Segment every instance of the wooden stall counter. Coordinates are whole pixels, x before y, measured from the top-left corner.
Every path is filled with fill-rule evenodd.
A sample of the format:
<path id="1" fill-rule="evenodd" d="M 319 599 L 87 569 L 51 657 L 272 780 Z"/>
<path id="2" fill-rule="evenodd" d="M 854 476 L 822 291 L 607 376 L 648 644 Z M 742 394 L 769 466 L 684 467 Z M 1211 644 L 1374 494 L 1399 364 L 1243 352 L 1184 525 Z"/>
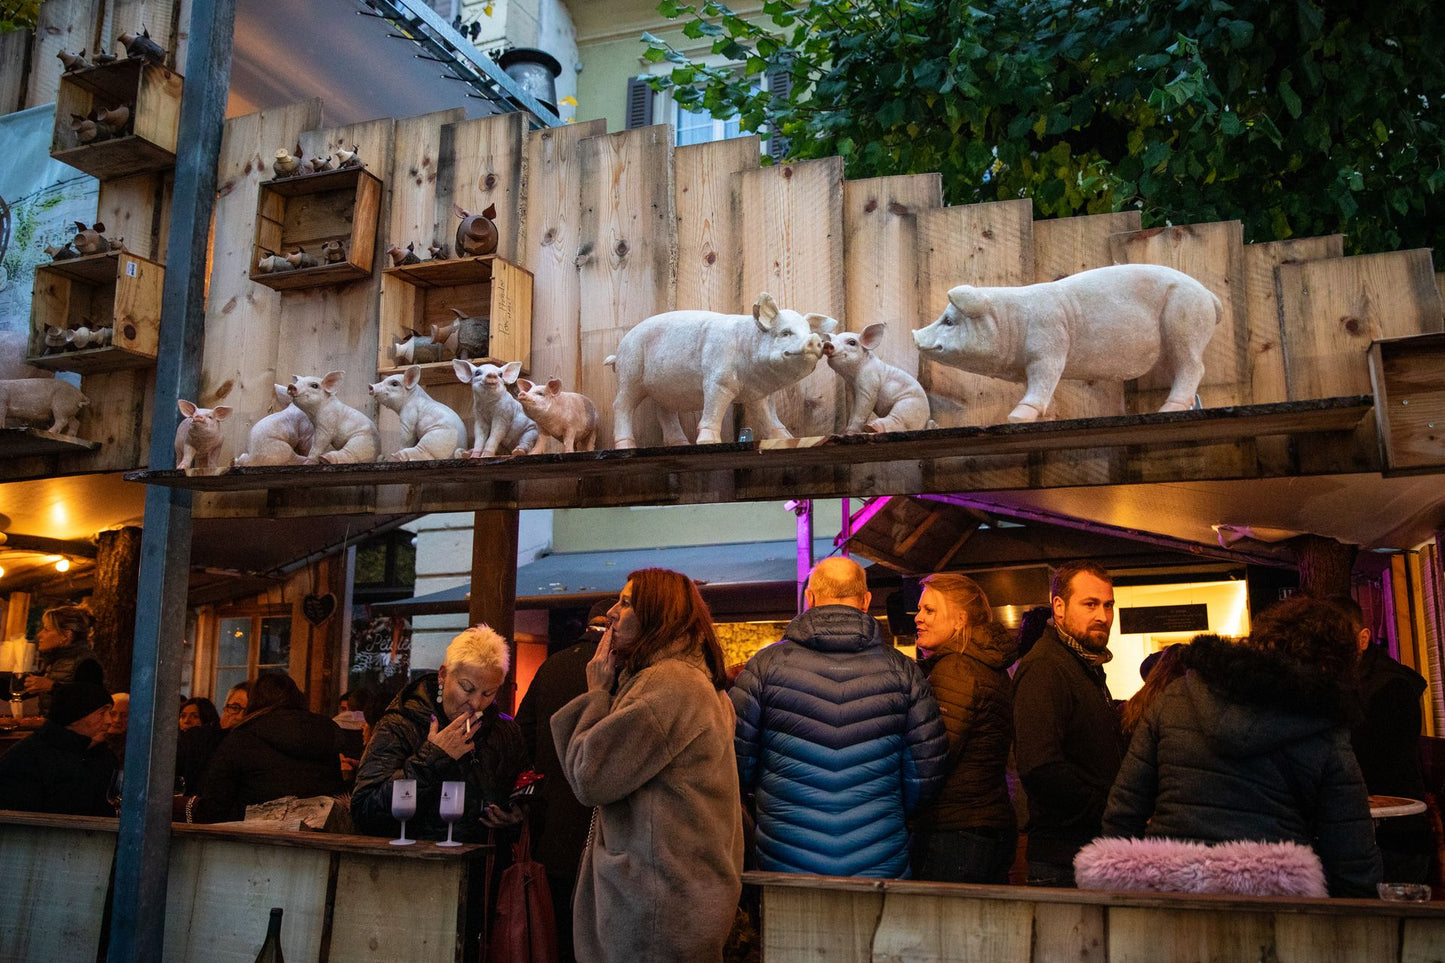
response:
<path id="1" fill-rule="evenodd" d="M 446 850 L 426 840 L 407 847 L 392 847 L 385 838 L 196 825 L 172 824 L 164 960 L 251 963 L 264 938 L 271 906 L 285 908 L 281 942 L 286 956 L 300 960 L 456 961 L 463 958 L 466 901 L 473 864 L 479 875 L 489 846 L 467 845 Z M 0 959 L 94 960 L 100 939 L 115 845 L 116 819 L 0 812 L 0 876 L 10 897 L 0 902 Z"/>
<path id="2" fill-rule="evenodd" d="M 763 961 L 862 963 L 866 961 L 1033 963 L 1072 960 L 1087 963 L 1191 963 L 1202 960 L 1267 960 L 1276 963 L 1423 961 L 1445 959 L 1445 906 L 1436 903 L 1132 893 L 917 882 L 749 872 L 743 882 L 761 888 Z"/>

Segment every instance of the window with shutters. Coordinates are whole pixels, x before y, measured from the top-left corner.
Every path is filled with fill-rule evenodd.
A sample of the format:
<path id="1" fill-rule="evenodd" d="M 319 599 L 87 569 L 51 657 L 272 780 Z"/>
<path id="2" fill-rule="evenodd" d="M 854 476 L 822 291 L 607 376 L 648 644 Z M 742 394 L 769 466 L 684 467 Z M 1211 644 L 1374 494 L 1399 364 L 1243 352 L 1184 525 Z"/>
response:
<path id="1" fill-rule="evenodd" d="M 716 119 L 706 112 L 689 110 L 676 103 L 669 91 L 653 92 L 643 77 L 629 79 L 627 92 L 626 128 L 630 129 L 651 124 L 670 121 L 674 125 L 677 147 L 734 138 L 743 135 L 738 118 Z M 786 87 L 780 88 L 770 74 L 756 78 L 755 87 L 761 88 L 765 85 L 776 95 L 781 90 L 786 97 Z M 769 138 L 764 137 L 762 147 L 764 152 L 780 158 L 783 154 L 774 152 Z M 779 143 L 786 143 L 780 138 L 774 138 Z"/>

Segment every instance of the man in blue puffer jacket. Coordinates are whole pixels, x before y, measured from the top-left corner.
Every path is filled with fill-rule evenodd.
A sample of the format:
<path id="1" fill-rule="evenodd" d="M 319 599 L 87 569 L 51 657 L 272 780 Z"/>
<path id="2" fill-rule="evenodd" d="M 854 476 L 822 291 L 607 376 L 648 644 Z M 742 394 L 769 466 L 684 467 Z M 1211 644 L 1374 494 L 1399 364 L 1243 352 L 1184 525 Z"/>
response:
<path id="1" fill-rule="evenodd" d="M 731 691 L 737 717 L 735 742 L 743 794 L 755 795 L 757 868 L 761 870 L 886 878 L 909 877 L 909 839 L 906 821 L 941 788 L 948 745 L 939 710 L 921 668 L 887 641 L 878 622 L 866 613 L 871 599 L 862 567 L 847 558 L 827 558 L 813 569 L 804 596 L 807 610 L 791 622 L 781 642 L 762 649 L 746 664 Z"/>

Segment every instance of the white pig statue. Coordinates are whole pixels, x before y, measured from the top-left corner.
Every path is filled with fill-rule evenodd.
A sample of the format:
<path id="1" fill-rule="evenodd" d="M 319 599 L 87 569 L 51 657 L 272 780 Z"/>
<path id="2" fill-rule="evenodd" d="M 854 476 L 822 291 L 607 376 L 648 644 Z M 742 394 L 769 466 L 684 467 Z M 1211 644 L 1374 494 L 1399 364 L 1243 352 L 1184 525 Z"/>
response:
<path id="1" fill-rule="evenodd" d="M 930 427 L 930 407 L 926 394 L 917 380 L 902 370 L 881 360 L 874 353 L 886 327 L 882 322 L 867 325 L 861 334 L 847 333 L 832 335 L 824 348 L 828 363 L 834 372 L 848 384 L 852 392 L 852 405 L 845 433 L 909 431 Z"/>
<path id="2" fill-rule="evenodd" d="M 1096 268 L 1053 281 L 1017 287 L 955 287 L 948 292 L 949 304 L 938 320 L 912 333 L 922 357 L 971 372 L 1027 384 L 1025 395 L 1008 417 L 1011 422 L 1037 421 L 1046 411 L 1060 378 L 1122 380 L 1139 378 L 1159 364 L 1172 386 L 1162 411 L 1189 410 L 1204 372 L 1203 353 L 1224 311 L 1220 300 L 1197 280 L 1166 266 L 1129 264 Z"/>
<path id="3" fill-rule="evenodd" d="M 521 363 L 513 360 L 500 367 L 489 363 L 477 365 L 462 359 L 455 359 L 453 365 L 459 381 L 472 386 L 473 446 L 469 451 L 457 453 L 478 457 L 489 457 L 501 452 L 505 454 L 528 454 L 536 448 L 539 440 L 538 427 L 524 412 L 518 400 L 509 393 L 506 386 L 515 383 L 521 370 Z"/>
<path id="4" fill-rule="evenodd" d="M 812 372 L 823 353 L 823 335 L 836 329 L 838 321 L 821 314 L 804 314 L 778 307 L 771 295 L 762 292 L 749 317 L 696 310 L 673 311 L 646 318 L 622 336 L 617 352 L 603 362 L 616 368 L 619 385 L 614 404 L 614 447 L 636 448 L 632 425 L 634 410 L 646 397 L 655 400 L 666 445 L 688 444 L 678 418 L 678 412 L 702 410 L 696 443 L 719 443 L 721 420 L 735 399 L 744 405 L 748 423 L 758 426 L 760 439 L 792 438 L 777 416 L 772 394 L 800 381 Z"/>
<path id="5" fill-rule="evenodd" d="M 287 389 L 295 405 L 307 415 L 313 427 L 313 438 L 306 460 L 306 464 L 371 462 L 376 459 L 379 447 L 379 436 L 374 422 L 363 413 L 343 403 L 334 395 L 344 376 L 344 371 L 331 371 L 323 377 L 304 375 L 294 376 Z"/>
<path id="6" fill-rule="evenodd" d="M 214 467 L 214 457 L 223 440 L 220 422 L 229 416 L 232 410 L 229 406 L 217 406 L 213 408 L 202 408 L 185 399 L 178 399 L 178 407 L 183 417 L 177 429 L 174 443 L 178 469 L 208 469 Z"/>
<path id="7" fill-rule="evenodd" d="M 402 373 L 390 375 L 369 387 L 370 394 L 382 405 L 396 412 L 400 418 L 404 447 L 386 456 L 387 462 L 414 461 L 451 458 L 457 449 L 466 447 L 466 430 L 462 419 L 448 406 L 431 397 L 420 384 L 421 368 L 417 365 L 410 365 Z"/>
<path id="8" fill-rule="evenodd" d="M 562 391 L 560 379 L 552 378 L 544 384 L 535 384 L 526 379 L 517 379 L 518 399 L 525 414 L 534 421 L 543 434 L 557 439 L 561 442 L 563 452 L 594 451 L 598 412 L 592 400 L 579 393 Z M 540 437 L 532 453 L 542 453 L 546 440 Z"/>
<path id="9" fill-rule="evenodd" d="M 235 466 L 264 466 L 304 464 L 312 443 L 313 430 L 309 416 L 293 403 L 286 386 L 274 383 L 273 388 L 277 410 L 259 419 L 250 429 L 247 450 L 232 460 Z"/>
<path id="10" fill-rule="evenodd" d="M 16 421 L 49 423 L 48 432 L 76 436 L 79 430 L 78 410 L 90 402 L 80 390 L 66 381 L 51 377 L 0 380 L 0 428 L 17 427 Z"/>

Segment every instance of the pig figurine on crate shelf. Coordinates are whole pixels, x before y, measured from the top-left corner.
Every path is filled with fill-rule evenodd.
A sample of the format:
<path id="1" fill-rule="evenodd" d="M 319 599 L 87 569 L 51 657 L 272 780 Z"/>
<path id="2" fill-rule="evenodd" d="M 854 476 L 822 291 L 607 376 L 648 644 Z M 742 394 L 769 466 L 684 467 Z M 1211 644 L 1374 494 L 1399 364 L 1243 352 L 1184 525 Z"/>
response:
<path id="1" fill-rule="evenodd" d="M 413 333 L 404 337 L 394 337 L 393 344 L 388 347 L 388 354 L 399 365 L 435 363 L 449 359 L 442 345 L 423 335 Z"/>
<path id="2" fill-rule="evenodd" d="M 79 410 L 90 403 L 78 388 L 60 378 L 42 378 L 0 380 L 0 428 L 20 427 L 16 422 L 49 423 L 48 432 L 76 436 L 79 430 Z"/>
<path id="3" fill-rule="evenodd" d="M 655 400 L 666 445 L 687 445 L 677 412 L 701 410 L 697 444 L 719 443 L 721 419 L 734 400 L 744 404 L 749 424 L 759 425 L 761 438 L 784 439 L 793 437 L 778 419 L 772 394 L 809 376 L 823 354 L 824 336 L 837 328 L 838 321 L 821 314 L 804 315 L 778 306 L 765 291 L 754 305 L 751 316 L 689 310 L 668 312 L 645 319 L 623 336 L 616 353 L 603 362 L 615 368 L 619 384 L 614 406 L 615 448 L 636 448 L 632 425 L 634 410 L 646 397 Z"/>
<path id="4" fill-rule="evenodd" d="M 202 408 L 185 399 L 178 399 L 178 407 L 183 416 L 175 436 L 176 469 L 183 470 L 194 468 L 205 469 L 215 467 L 215 455 L 223 441 L 220 422 L 229 416 L 232 410 L 229 406 L 217 406 L 213 408 Z"/>
<path id="5" fill-rule="evenodd" d="M 76 134 L 76 139 L 81 145 L 101 142 L 113 138 L 116 134 L 115 130 L 108 125 L 93 118 L 71 113 L 70 129 Z"/>
<path id="6" fill-rule="evenodd" d="M 58 261 L 72 259 L 80 256 L 78 251 L 74 249 L 72 240 L 67 240 L 61 245 L 57 246 L 53 245 L 49 245 L 44 248 L 45 253 L 50 256 L 52 261 Z"/>
<path id="7" fill-rule="evenodd" d="M 912 333 L 922 358 L 975 373 L 1026 384 L 1026 393 L 1008 417 L 1011 422 L 1034 422 L 1046 413 L 1060 378 L 1125 381 L 1143 376 L 1158 364 L 1172 386 L 1161 412 L 1191 409 L 1204 372 L 1203 353 L 1224 313 L 1221 301 L 1198 281 L 1174 269 L 1158 265 L 1126 264 L 1088 270 L 1054 281 L 1016 287 L 955 287 L 948 292 L 949 305 L 936 321 Z"/>
<path id="8" fill-rule="evenodd" d="M 86 59 L 86 51 L 82 48 L 79 52 L 72 53 L 62 49 L 58 51 L 56 55 L 63 65 L 63 72 L 68 73 L 92 67 L 92 63 Z"/>
<path id="9" fill-rule="evenodd" d="M 861 334 L 845 333 L 832 335 L 824 348 L 829 366 L 849 387 L 852 393 L 852 404 L 844 433 L 911 431 L 931 427 L 929 401 L 919 382 L 902 370 L 881 360 L 874 353 L 886 327 L 882 322 L 867 325 Z"/>
<path id="10" fill-rule="evenodd" d="M 334 395 L 343 380 L 344 372 L 334 370 L 323 376 L 295 375 L 287 390 L 293 401 L 310 419 L 313 430 L 312 442 L 306 458 L 306 464 L 371 462 L 376 459 L 379 447 L 379 435 L 374 422 L 363 413 L 344 403 Z"/>
<path id="11" fill-rule="evenodd" d="M 74 349 L 71 339 L 69 330 L 63 327 L 47 325 L 45 329 L 43 355 L 55 354 Z"/>
<path id="12" fill-rule="evenodd" d="M 560 379 L 553 378 L 542 384 L 534 384 L 526 379 L 519 378 L 517 399 L 526 415 L 536 423 L 541 433 L 560 440 L 563 452 L 594 451 L 598 412 L 592 400 L 579 393 L 562 391 Z M 545 439 L 540 437 L 532 453 L 539 453 L 543 450 Z"/>
<path id="13" fill-rule="evenodd" d="M 294 465 L 304 464 L 312 444 L 313 430 L 310 419 L 293 401 L 286 386 L 274 383 L 273 387 L 277 410 L 259 419 L 250 429 L 247 450 L 233 459 L 233 465 L 238 467 L 259 466 Z"/>
<path id="14" fill-rule="evenodd" d="M 403 266 L 421 263 L 420 257 L 416 255 L 414 242 L 410 242 L 404 250 L 393 243 L 388 248 L 386 252 L 391 259 L 393 266 Z"/>
<path id="15" fill-rule="evenodd" d="M 466 428 L 460 416 L 448 406 L 432 398 L 421 385 L 421 367 L 411 364 L 403 373 L 390 375 L 370 386 L 369 391 L 382 405 L 396 412 L 400 418 L 404 447 L 387 455 L 385 460 L 397 462 L 441 459 L 454 457 L 456 451 L 466 447 Z"/>
<path id="16" fill-rule="evenodd" d="M 465 360 L 457 359 L 452 362 L 458 379 L 472 388 L 473 446 L 470 451 L 457 453 L 478 457 L 489 457 L 501 452 L 505 454 L 527 454 L 535 449 L 539 440 L 538 426 L 525 413 L 519 401 L 507 391 L 507 385 L 515 383 L 520 373 L 522 363 L 514 361 L 499 367 L 489 363 L 477 365 Z"/>
<path id="17" fill-rule="evenodd" d="M 140 35 L 129 32 L 124 32 L 118 35 L 117 41 L 124 46 L 130 59 L 141 59 L 164 67 L 166 59 L 166 50 L 151 38 L 146 27 L 142 23 Z"/>
<path id="18" fill-rule="evenodd" d="M 496 216 L 496 208 L 494 203 L 477 216 L 454 204 L 454 214 L 461 219 L 456 232 L 456 252 L 458 257 L 468 257 L 492 254 L 498 247 L 499 235 L 494 220 Z"/>
<path id="19" fill-rule="evenodd" d="M 479 359 L 489 356 L 490 340 L 490 322 L 488 318 L 471 316 L 456 308 L 450 308 L 456 319 L 447 326 L 434 326 L 433 338 L 446 343 L 456 358 L 467 359 Z"/>
<path id="20" fill-rule="evenodd" d="M 275 254 L 270 254 L 259 259 L 256 268 L 257 273 L 276 273 L 294 270 L 296 266 L 283 256 Z"/>
<path id="21" fill-rule="evenodd" d="M 103 223 L 97 222 L 88 227 L 82 221 L 75 221 L 77 232 L 72 241 L 74 248 L 82 255 L 88 255 L 106 252 L 120 247 L 119 239 L 109 239 L 104 237 L 105 227 Z"/>
<path id="22" fill-rule="evenodd" d="M 108 326 L 97 327 L 93 328 L 87 325 L 82 325 L 77 328 L 66 332 L 66 339 L 70 346 L 78 350 L 105 347 L 112 343 L 113 329 Z"/>
<path id="23" fill-rule="evenodd" d="M 304 247 L 298 246 L 296 250 L 290 253 L 285 256 L 286 261 L 291 265 L 293 269 L 300 269 L 314 267 L 318 266 L 320 262 L 316 256 L 305 251 Z"/>
<path id="24" fill-rule="evenodd" d="M 365 166 L 358 153 L 359 147 L 356 143 L 348 150 L 343 148 L 335 151 L 334 155 L 337 160 L 337 169 L 361 168 Z"/>
<path id="25" fill-rule="evenodd" d="M 346 260 L 345 243 L 340 239 L 324 241 L 321 246 L 321 252 L 322 260 L 327 264 L 341 263 Z"/>
<path id="26" fill-rule="evenodd" d="M 301 152 L 298 144 L 295 155 L 285 147 L 277 149 L 272 166 L 274 177 L 280 179 L 291 177 L 302 173 L 303 162 L 300 156 Z"/>

